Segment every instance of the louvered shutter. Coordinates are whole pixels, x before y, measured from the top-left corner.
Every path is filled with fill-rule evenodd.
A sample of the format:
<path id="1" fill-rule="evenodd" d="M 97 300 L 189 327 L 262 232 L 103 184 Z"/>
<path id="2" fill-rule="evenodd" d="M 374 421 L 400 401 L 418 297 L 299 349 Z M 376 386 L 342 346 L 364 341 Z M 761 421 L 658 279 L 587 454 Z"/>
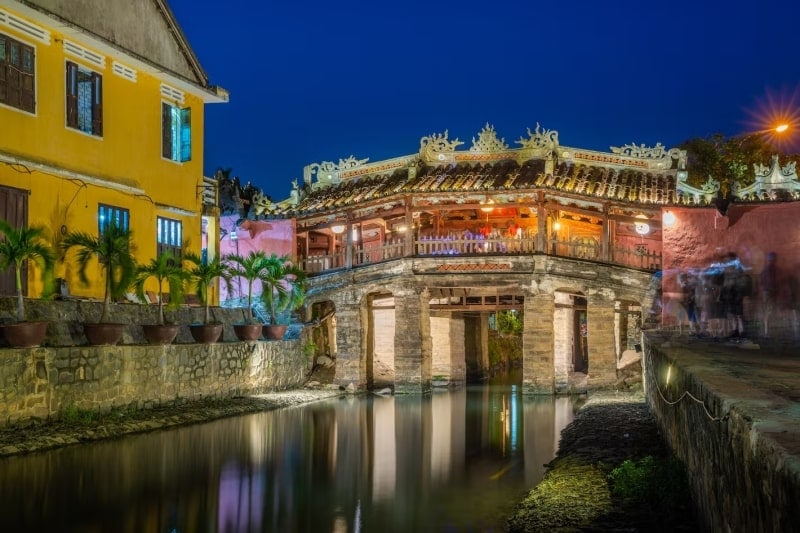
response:
<path id="1" fill-rule="evenodd" d="M 180 126 L 180 161 L 191 161 L 191 108 L 185 108 L 180 110 L 181 123 Z"/>
<path id="2" fill-rule="evenodd" d="M 172 132 L 171 105 L 162 102 L 162 156 L 168 159 L 172 159 Z"/>
<path id="3" fill-rule="evenodd" d="M 31 112 L 35 112 L 35 85 L 34 81 L 35 61 L 34 49 L 30 46 L 22 45 L 21 50 L 20 88 L 20 105 L 21 109 Z"/>
<path id="4" fill-rule="evenodd" d="M 78 110 L 77 87 L 77 76 L 78 68 L 77 64 L 68 61 L 66 65 L 66 112 L 67 126 L 73 128 L 78 128 Z"/>
<path id="5" fill-rule="evenodd" d="M 102 97 L 102 76 L 97 73 L 92 73 L 92 135 L 103 137 L 103 120 Z"/>

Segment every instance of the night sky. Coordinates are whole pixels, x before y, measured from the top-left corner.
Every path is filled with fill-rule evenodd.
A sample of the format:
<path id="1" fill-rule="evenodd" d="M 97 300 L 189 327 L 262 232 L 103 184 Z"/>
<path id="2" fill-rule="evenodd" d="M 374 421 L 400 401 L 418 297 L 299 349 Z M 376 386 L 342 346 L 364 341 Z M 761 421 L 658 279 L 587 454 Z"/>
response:
<path id="1" fill-rule="evenodd" d="M 611 145 L 663 143 L 669 149 L 687 139 L 715 134 L 736 135 L 766 129 L 777 114 L 789 114 L 800 128 L 800 2 L 795 0 L 631 2 L 437 1 L 250 1 L 168 0 L 212 84 L 223 86 L 231 94 L 230 103 L 206 105 L 205 175 L 211 176 L 218 167 L 228 168 L 244 183 L 251 182 L 276 200 L 288 197 L 292 178 L 301 181 L 304 165 L 354 156 L 374 161 L 418 152 L 420 137 L 449 130 L 450 139 L 459 138 L 466 150 L 483 126 L 489 122 L 510 147 L 537 125 L 558 131 L 561 145 L 607 151 Z"/>

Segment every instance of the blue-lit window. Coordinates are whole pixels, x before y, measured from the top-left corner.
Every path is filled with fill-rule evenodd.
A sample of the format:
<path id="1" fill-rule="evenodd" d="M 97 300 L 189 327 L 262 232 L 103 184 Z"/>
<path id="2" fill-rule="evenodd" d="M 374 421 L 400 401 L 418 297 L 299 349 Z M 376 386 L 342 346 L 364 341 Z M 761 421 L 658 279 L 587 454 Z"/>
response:
<path id="1" fill-rule="evenodd" d="M 157 217 L 157 252 L 159 256 L 165 253 L 170 253 L 179 258 L 182 256 L 182 222 L 177 220 L 161 217 Z"/>
<path id="2" fill-rule="evenodd" d="M 179 162 L 183 162 L 191 160 L 191 108 L 178 108 L 162 101 L 162 156 L 167 159 Z"/>
<path id="3" fill-rule="evenodd" d="M 103 136 L 102 87 L 102 76 L 72 62 L 68 61 L 66 65 L 66 106 L 67 126 L 95 136 Z"/>
<path id="4" fill-rule="evenodd" d="M 130 226 L 130 217 L 129 210 L 122 208 L 108 205 L 100 204 L 98 208 L 98 232 L 102 235 L 106 227 L 113 223 L 118 227 L 124 230 L 129 230 Z"/>

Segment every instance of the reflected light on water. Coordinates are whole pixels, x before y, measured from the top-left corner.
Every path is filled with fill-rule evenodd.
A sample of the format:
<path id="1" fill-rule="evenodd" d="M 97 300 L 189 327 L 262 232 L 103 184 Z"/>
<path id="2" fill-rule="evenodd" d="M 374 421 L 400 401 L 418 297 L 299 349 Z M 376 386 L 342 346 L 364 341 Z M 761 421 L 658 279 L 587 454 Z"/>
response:
<path id="1" fill-rule="evenodd" d="M 522 493 L 536 484 L 544 473 L 543 465 L 554 457 L 561 429 L 572 420 L 572 399 L 522 397 L 517 390 L 506 386 L 466 388 L 420 396 L 342 398 L 96 444 L 75 446 L 49 452 L 0 460 L 0 508 L 7 530 L 114 531 L 335 531 L 504 530 L 505 519 Z"/>

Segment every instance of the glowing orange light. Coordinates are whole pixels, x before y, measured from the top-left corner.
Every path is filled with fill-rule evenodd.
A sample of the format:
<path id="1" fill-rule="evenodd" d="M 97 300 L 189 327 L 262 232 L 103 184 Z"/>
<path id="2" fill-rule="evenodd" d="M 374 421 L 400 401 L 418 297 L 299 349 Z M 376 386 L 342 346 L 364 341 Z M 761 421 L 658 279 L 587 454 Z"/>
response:
<path id="1" fill-rule="evenodd" d="M 785 123 L 778 125 L 775 129 L 776 132 L 781 133 L 786 131 L 789 127 L 789 125 Z"/>

